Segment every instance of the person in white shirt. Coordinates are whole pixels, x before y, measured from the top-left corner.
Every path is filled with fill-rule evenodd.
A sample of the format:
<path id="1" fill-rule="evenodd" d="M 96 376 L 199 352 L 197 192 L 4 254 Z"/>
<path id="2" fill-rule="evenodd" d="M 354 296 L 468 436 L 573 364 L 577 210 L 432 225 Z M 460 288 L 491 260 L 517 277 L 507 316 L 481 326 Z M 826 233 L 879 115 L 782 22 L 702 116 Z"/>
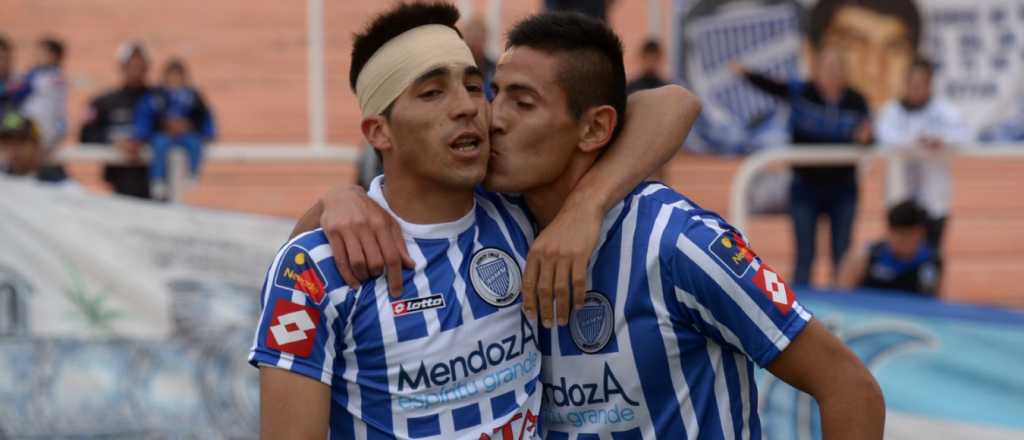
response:
<path id="1" fill-rule="evenodd" d="M 918 57 L 908 69 L 903 96 L 884 105 L 877 117 L 875 135 L 882 149 L 920 149 L 928 152 L 923 156 L 916 156 L 891 162 L 888 200 L 894 202 L 911 199 L 924 207 L 928 215 L 928 242 L 936 249 L 940 249 L 944 230 L 949 214 L 952 186 L 948 160 L 939 153 L 959 146 L 973 139 L 973 134 L 958 110 L 948 102 L 932 95 L 933 64 L 926 59 Z"/>

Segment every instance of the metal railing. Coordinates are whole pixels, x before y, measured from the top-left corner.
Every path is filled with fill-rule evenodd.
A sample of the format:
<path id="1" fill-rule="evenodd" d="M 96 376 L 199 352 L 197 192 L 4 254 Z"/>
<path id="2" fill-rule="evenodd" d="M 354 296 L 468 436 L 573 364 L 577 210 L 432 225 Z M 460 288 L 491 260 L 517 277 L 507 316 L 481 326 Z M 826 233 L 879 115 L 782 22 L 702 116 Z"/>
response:
<path id="1" fill-rule="evenodd" d="M 870 148 L 861 148 L 847 144 L 843 145 L 822 145 L 801 145 L 797 147 L 773 150 L 753 154 L 743 161 L 733 178 L 730 199 L 729 221 L 734 226 L 744 231 L 748 225 L 750 214 L 747 194 L 755 176 L 765 168 L 789 165 L 854 165 L 875 160 L 898 161 L 915 158 L 954 157 L 987 158 L 1024 158 L 1024 144 L 975 144 L 959 146 L 947 149 L 939 153 L 932 153 L 916 148 L 900 148 L 884 149 L 877 146 Z M 905 183 L 905 178 L 891 178 L 888 183 L 893 186 L 886 190 L 896 194 L 907 194 L 907 189 L 902 187 Z M 890 167 L 891 172 L 899 170 L 903 167 Z"/>
<path id="2" fill-rule="evenodd" d="M 317 148 L 312 148 L 304 144 L 210 144 L 205 147 L 203 161 L 254 162 L 310 161 L 336 161 L 355 162 L 358 158 L 362 148 L 350 145 L 327 145 Z M 61 163 L 74 162 L 125 163 L 126 159 L 119 150 L 109 145 L 99 144 L 68 145 L 58 150 L 55 159 Z M 170 151 L 168 167 L 168 192 L 170 202 L 180 201 L 188 174 L 187 160 L 184 150 L 177 148 Z M 143 150 L 142 159 L 148 162 L 150 155 L 148 150 Z"/>

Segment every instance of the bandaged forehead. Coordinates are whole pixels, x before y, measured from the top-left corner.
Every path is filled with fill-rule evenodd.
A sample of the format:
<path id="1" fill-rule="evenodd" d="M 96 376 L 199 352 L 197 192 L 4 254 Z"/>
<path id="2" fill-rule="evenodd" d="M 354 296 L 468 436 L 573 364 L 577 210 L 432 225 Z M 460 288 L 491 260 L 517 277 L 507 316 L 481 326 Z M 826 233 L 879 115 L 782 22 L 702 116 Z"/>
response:
<path id="1" fill-rule="evenodd" d="M 364 117 L 379 115 L 411 85 L 416 78 L 438 67 L 454 64 L 476 65 L 469 48 L 454 29 L 443 25 L 425 25 L 410 30 L 391 40 L 379 49 L 368 61 L 358 76 L 356 84 L 356 93 Z"/>

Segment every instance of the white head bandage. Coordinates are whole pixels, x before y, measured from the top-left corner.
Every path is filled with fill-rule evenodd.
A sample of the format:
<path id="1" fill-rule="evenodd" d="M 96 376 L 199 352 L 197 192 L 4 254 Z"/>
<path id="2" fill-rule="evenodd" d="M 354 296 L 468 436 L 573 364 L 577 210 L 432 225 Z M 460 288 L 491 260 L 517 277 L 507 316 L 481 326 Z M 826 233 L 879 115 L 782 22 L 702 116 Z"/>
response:
<path id="1" fill-rule="evenodd" d="M 356 92 L 364 117 L 379 115 L 418 77 L 437 67 L 452 64 L 476 65 L 469 48 L 454 29 L 443 25 L 433 24 L 421 26 L 405 32 L 386 43 L 367 61 L 356 81 Z"/>

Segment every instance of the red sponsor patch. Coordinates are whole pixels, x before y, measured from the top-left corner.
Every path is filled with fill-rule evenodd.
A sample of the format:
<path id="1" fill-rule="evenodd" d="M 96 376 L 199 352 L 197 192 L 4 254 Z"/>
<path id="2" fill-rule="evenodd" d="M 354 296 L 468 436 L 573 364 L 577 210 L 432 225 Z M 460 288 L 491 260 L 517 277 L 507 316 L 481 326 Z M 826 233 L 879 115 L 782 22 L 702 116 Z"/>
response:
<path id="1" fill-rule="evenodd" d="M 320 314 L 318 310 L 291 302 L 285 299 L 278 299 L 274 305 L 271 319 L 266 338 L 267 344 L 270 348 L 302 357 L 307 357 L 311 355 L 320 318 Z"/>
<path id="2" fill-rule="evenodd" d="M 435 294 L 428 297 L 397 301 L 391 304 L 393 315 L 397 317 L 416 312 L 421 312 L 427 310 L 444 307 L 445 303 L 443 295 L 439 294 Z"/>
<path id="3" fill-rule="evenodd" d="M 327 286 L 324 277 L 316 263 L 306 250 L 297 245 L 293 245 L 286 251 L 275 279 L 275 284 L 280 287 L 305 293 L 315 303 L 319 305 L 326 296 Z"/>
<path id="4" fill-rule="evenodd" d="M 773 303 L 778 310 L 784 315 L 788 315 L 791 309 L 795 297 L 792 290 L 785 283 L 779 275 L 767 265 L 762 263 L 753 279 L 754 283 Z"/>

